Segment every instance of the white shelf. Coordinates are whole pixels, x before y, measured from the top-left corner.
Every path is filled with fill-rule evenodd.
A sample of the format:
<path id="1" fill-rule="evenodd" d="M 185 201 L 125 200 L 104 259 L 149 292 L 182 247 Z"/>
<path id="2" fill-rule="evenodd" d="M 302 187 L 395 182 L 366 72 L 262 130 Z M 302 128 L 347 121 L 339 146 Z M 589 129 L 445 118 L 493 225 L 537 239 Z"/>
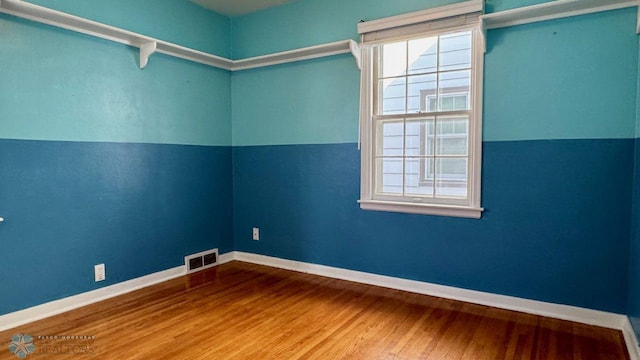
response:
<path id="1" fill-rule="evenodd" d="M 149 57 L 156 52 L 200 63 L 227 70 L 234 71 L 329 56 L 351 52 L 354 56 L 358 65 L 360 56 L 359 46 L 354 40 L 347 40 L 299 49 L 235 61 L 146 36 L 111 26 L 19 0 L 0 0 L 0 12 L 38 22 L 139 48 L 140 52 L 140 68 L 144 68 L 148 63 Z"/>
<path id="2" fill-rule="evenodd" d="M 637 6 L 639 5 L 639 0 L 557 0 L 536 5 L 498 12 L 481 16 L 482 23 L 485 29 L 491 29 L 531 23 L 592 13 Z M 637 30 L 640 34 L 640 15 Z"/>
<path id="3" fill-rule="evenodd" d="M 236 71 L 285 63 L 306 60 L 335 55 L 348 53 L 352 53 L 359 67 L 360 52 L 358 43 L 352 40 L 344 40 L 340 41 L 282 52 L 239 60 L 233 61 L 233 66 L 232 70 Z"/>
<path id="4" fill-rule="evenodd" d="M 232 61 L 227 59 L 170 43 L 86 19 L 19 0 L 0 0 L 0 12 L 81 33 L 140 48 L 140 67 L 143 68 L 147 65 L 148 57 L 156 51 L 165 54 L 229 70 L 232 66 Z"/>

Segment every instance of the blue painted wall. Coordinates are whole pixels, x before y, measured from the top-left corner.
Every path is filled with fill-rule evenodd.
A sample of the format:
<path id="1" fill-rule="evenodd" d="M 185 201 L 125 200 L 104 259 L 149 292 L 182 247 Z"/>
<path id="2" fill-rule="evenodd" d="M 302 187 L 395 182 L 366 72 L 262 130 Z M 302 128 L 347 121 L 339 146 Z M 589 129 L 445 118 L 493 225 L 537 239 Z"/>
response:
<path id="1" fill-rule="evenodd" d="M 485 66 L 483 205 L 487 210 L 479 220 L 361 211 L 356 202 L 359 196 L 358 107 L 359 73 L 352 58 L 346 55 L 233 73 L 155 54 L 146 70 L 138 70 L 136 49 L 1 15 L 0 63 L 12 70 L 0 73 L 0 214 L 8 220 L 0 227 L 0 289 L 17 289 L 0 300 L 1 314 L 180 265 L 185 254 L 215 247 L 225 251 L 238 250 L 472 289 L 622 313 L 629 312 L 633 320 L 640 318 L 637 260 L 629 255 L 629 235 L 640 217 L 631 213 L 636 145 L 638 42 L 635 32 L 636 9 L 635 8 L 490 31 Z M 142 0 L 116 2 L 35 0 L 42 5 L 223 56 L 241 58 L 350 38 L 357 39 L 356 22 L 424 9 L 424 1 L 303 0 L 230 20 L 185 1 L 162 0 L 152 9 Z M 487 9 L 493 11 L 544 2 L 540 0 L 487 1 Z M 107 263 L 107 283 L 93 283 L 92 265 Z M 261 227 L 261 242 L 250 240 L 253 226 Z M 449 5 L 457 0 L 438 0 L 428 6 Z M 632 254 L 640 254 L 635 236 L 631 244 Z M 140 251 L 150 251 L 143 261 L 133 257 Z"/>
<path id="2" fill-rule="evenodd" d="M 537 5 L 553 1 L 554 0 L 486 0 L 485 5 L 485 12 L 489 13 L 508 10 L 528 6 Z"/>
<path id="3" fill-rule="evenodd" d="M 230 76 L 228 72 L 159 54 L 153 55 L 147 68 L 140 70 L 137 64 L 137 49 L 2 15 L 0 19 L 0 26 L 7 37 L 0 47 L 0 59 L 9 71 L 4 71 L 0 76 L 0 112 L 3 121 L 0 137 L 25 139 L 135 142 L 209 145 L 230 145 Z"/>
<path id="4" fill-rule="evenodd" d="M 426 8 L 454 4 L 460 0 L 403 0 L 388 1 L 382 0 L 326 0 L 322 1 L 314 0 L 299 0 L 281 6 L 238 17 L 232 18 L 232 29 L 233 59 L 239 59 L 347 39 L 360 40 L 357 31 L 357 23 L 361 20 L 369 20 L 421 10 Z"/>
<path id="5" fill-rule="evenodd" d="M 398 277 L 621 313 L 625 311 L 628 233 L 630 214 L 629 203 L 634 140 L 622 140 L 569 140 L 502 142 L 486 142 L 484 146 L 483 205 L 486 210 L 481 220 L 362 211 L 357 203 L 359 192 L 360 154 L 355 144 L 256 146 L 234 147 L 234 229 L 236 250 Z M 251 239 L 251 226 L 260 226 L 261 238 L 257 243 Z"/>
<path id="6" fill-rule="evenodd" d="M 637 36 L 632 30 L 637 20 L 636 10 L 634 8 L 488 31 L 488 52 L 485 57 L 485 91 L 483 135 L 484 141 L 564 139 L 635 138 L 637 68 Z M 358 136 L 359 72 L 352 59 L 342 56 L 246 71 L 236 72 L 232 75 L 233 121 L 233 145 L 305 144 L 356 142 Z M 276 9 L 262 12 L 233 21 L 233 34 L 244 31 L 242 25 L 258 17 L 249 27 L 253 31 L 265 21 L 260 15 L 270 18 Z M 233 48 L 257 49 L 265 43 L 256 38 Z M 274 50 L 291 39 L 287 38 L 272 45 Z M 286 5 L 281 11 L 288 17 L 294 17 Z M 342 38 L 350 36 L 344 31 Z"/>
<path id="7" fill-rule="evenodd" d="M 636 9 L 622 10 L 489 31 L 485 63 L 483 185 L 483 219 L 475 220 L 363 211 L 356 205 L 359 194 L 359 153 L 357 149 L 358 74 L 355 66 L 346 56 L 233 73 L 234 239 L 237 250 L 508 295 L 623 313 L 626 307 L 636 105 L 638 42 L 635 32 Z M 356 30 L 354 19 L 395 15 L 394 11 L 383 5 L 364 7 L 356 1 L 340 3 L 306 0 L 232 20 L 235 57 L 243 57 L 352 37 Z M 251 227 L 261 227 L 261 241 L 251 241 Z M 301 18 L 310 23 L 307 29 L 291 32 Z M 404 12 L 416 4 L 402 1 L 398 6 Z M 251 38 L 247 35 L 264 28 L 265 36 Z M 312 89 L 306 92 L 297 81 Z"/>
<path id="8" fill-rule="evenodd" d="M 232 73 L 233 123 L 233 145 L 305 144 L 353 142 L 357 140 L 358 127 L 359 81 L 360 73 L 351 54 L 283 65 L 237 72 Z"/>
<path id="9" fill-rule="evenodd" d="M 298 0 L 288 4 L 233 18 L 232 27 L 233 59 L 239 59 L 347 39 L 359 40 L 356 24 L 361 20 L 371 20 L 423 10 L 427 8 L 454 4 L 464 0 L 403 0 L 390 1 L 378 0 L 327 0 L 323 1 L 311 0 Z M 553 0 L 486 0 L 485 11 L 489 13 L 544 3 Z"/>
<path id="10" fill-rule="evenodd" d="M 185 255 L 217 247 L 223 253 L 233 250 L 232 220 L 231 77 L 228 72 L 159 54 L 153 55 L 147 68 L 139 70 L 137 50 L 126 46 L 0 14 L 0 62 L 4 70 L 0 72 L 0 213 L 6 220 L 0 227 L 0 315 L 178 266 L 183 264 Z M 41 1 L 37 3 L 227 57 L 231 52 L 229 19 L 201 9 L 186 1 L 157 1 L 150 7 L 146 1 Z M 105 262 L 107 281 L 98 283 L 93 282 L 93 265 Z"/>
<path id="11" fill-rule="evenodd" d="M 635 8 L 626 9 L 488 31 L 488 52 L 485 58 L 485 96 L 483 140 L 488 141 L 555 139 L 634 138 L 635 131 L 637 71 L 638 58 L 637 49 L 637 35 L 632 30 L 637 20 Z"/>
<path id="12" fill-rule="evenodd" d="M 0 314 L 10 312 L 181 265 L 185 255 L 216 247 L 223 253 L 232 250 L 231 152 L 230 147 L 197 146 L 151 144 L 0 140 L 0 213 L 7 218 L 0 228 L 2 247 L 0 254 Z M 93 282 L 93 264 L 106 263 L 107 281 L 99 283 Z"/>

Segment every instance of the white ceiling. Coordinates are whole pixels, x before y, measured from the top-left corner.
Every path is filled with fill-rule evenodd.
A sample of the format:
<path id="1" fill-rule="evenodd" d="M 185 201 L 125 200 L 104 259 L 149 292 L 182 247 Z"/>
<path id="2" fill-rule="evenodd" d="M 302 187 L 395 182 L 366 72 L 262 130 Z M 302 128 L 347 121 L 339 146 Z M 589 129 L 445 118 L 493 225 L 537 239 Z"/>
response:
<path id="1" fill-rule="evenodd" d="M 296 0 L 190 0 L 193 2 L 224 15 L 231 17 L 245 14 L 291 2 Z"/>

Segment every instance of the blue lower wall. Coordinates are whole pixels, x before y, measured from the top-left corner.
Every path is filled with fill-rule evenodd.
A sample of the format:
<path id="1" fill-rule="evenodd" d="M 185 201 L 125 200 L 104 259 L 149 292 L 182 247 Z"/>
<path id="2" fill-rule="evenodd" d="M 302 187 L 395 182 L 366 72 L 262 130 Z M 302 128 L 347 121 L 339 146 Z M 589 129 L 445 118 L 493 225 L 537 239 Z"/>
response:
<path id="1" fill-rule="evenodd" d="M 222 253 L 233 250 L 231 151 L 230 147 L 143 144 L 0 140 L 0 215 L 7 219 L 0 227 L 0 315 L 10 312 L 181 265 L 185 255 L 217 247 Z M 107 281 L 99 283 L 93 282 L 93 264 L 106 263 Z"/>
<path id="2" fill-rule="evenodd" d="M 629 140 L 576 140 L 485 142 L 483 146 L 483 205 L 486 209 L 481 220 L 364 211 L 359 209 L 360 154 L 355 144 L 259 146 L 233 147 L 234 187 L 234 238 L 236 250 L 495 293 L 622 313 L 626 311 L 627 254 L 628 250 L 634 141 Z M 251 241 L 251 229 L 254 225 L 261 228 L 261 241 Z"/>
<path id="3" fill-rule="evenodd" d="M 0 140 L 0 215 L 7 219 L 0 227 L 0 315 L 183 264 L 183 255 L 217 247 L 223 252 L 237 250 L 532 299 L 625 313 L 630 221 L 634 140 L 574 140 L 490 142 L 483 143 L 483 217 L 479 220 L 364 211 L 358 208 L 360 154 L 355 144 L 222 147 L 145 144 Z M 636 324 L 640 314 L 633 277 L 640 273 L 632 259 L 629 314 Z M 93 264 L 107 264 L 107 282 L 93 283 Z M 261 227 L 261 241 L 251 241 L 251 227 Z M 636 240 L 631 252 L 638 252 Z"/>

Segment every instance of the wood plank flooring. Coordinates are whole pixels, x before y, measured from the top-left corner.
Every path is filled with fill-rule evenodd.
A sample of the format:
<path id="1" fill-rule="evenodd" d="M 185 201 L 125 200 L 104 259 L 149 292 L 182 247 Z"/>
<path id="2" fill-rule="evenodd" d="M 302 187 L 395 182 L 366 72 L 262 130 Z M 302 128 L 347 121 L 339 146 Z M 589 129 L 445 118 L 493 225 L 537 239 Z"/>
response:
<path id="1" fill-rule="evenodd" d="M 383 359 L 449 359 L 453 360 L 514 359 L 546 360 L 551 359 L 629 359 L 621 332 L 613 330 L 488 307 L 332 279 L 234 261 L 209 270 L 176 279 L 40 321 L 0 333 L 0 360 L 18 358 L 7 349 L 12 336 L 19 333 L 28 333 L 34 338 L 35 350 L 27 359 Z M 94 338 L 64 339 L 60 336 L 89 336 Z"/>

